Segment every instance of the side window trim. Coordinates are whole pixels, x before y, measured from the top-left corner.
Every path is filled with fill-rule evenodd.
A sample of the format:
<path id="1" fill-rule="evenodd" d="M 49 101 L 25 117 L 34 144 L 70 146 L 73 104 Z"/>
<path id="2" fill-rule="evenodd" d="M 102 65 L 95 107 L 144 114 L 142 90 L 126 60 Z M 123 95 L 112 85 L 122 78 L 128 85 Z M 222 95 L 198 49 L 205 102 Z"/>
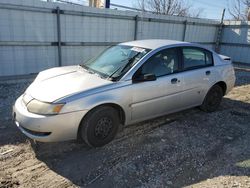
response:
<path id="1" fill-rule="evenodd" d="M 208 64 L 208 65 L 213 66 L 214 64 L 214 62 L 213 53 L 205 49 L 202 50 L 204 51 L 206 58 L 206 64 L 207 66 L 208 54 L 210 54 L 211 58 L 212 64 Z"/>
<path id="2" fill-rule="evenodd" d="M 147 63 L 150 58 L 160 53 L 165 50 L 174 50 L 172 49 L 176 50 L 177 56 L 177 62 L 178 60 L 177 64 L 178 62 L 177 66 L 178 65 L 177 71 L 176 71 L 172 73 L 158 76 L 156 77 L 158 78 L 171 75 L 178 73 L 180 73 L 182 69 L 181 68 L 182 65 L 181 60 L 182 62 L 181 55 L 181 51 L 180 47 L 169 47 L 171 48 L 166 48 L 162 49 L 159 51 L 150 56 L 137 70 L 132 77 L 133 78 L 138 72 L 145 63 Z"/>
<path id="3" fill-rule="evenodd" d="M 192 46 L 181 46 L 183 47 L 178 47 L 180 48 L 181 62 L 181 70 L 180 70 L 181 72 L 193 70 L 204 68 L 212 66 L 214 66 L 214 60 L 213 53 L 208 50 L 204 49 L 204 48 Z M 201 65 L 188 68 L 185 69 L 184 66 L 184 57 L 183 50 L 184 48 L 195 49 L 196 49 L 203 52 L 205 57 L 205 65 Z M 212 64 L 207 64 L 207 54 L 210 54 L 211 56 Z"/>

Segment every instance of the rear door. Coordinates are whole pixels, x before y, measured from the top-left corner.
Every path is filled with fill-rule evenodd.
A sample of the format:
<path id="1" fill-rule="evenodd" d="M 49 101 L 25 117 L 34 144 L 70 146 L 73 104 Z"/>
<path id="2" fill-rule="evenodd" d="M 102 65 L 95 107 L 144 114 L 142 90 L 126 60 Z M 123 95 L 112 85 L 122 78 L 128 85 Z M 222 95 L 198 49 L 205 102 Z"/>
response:
<path id="1" fill-rule="evenodd" d="M 183 90 L 182 103 L 184 108 L 186 108 L 199 105 L 203 102 L 204 97 L 206 94 L 209 88 L 214 81 L 214 73 L 213 60 L 213 56 L 211 52 L 202 48 L 194 47 L 182 47 L 182 66 L 183 86 L 182 84 Z"/>

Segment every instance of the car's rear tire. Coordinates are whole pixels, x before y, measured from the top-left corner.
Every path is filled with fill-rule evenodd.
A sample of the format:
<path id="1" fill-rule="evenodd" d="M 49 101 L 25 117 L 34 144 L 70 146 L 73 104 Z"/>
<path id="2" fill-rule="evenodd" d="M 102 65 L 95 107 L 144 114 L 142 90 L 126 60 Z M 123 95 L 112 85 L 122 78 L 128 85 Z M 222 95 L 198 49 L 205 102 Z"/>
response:
<path id="1" fill-rule="evenodd" d="M 222 88 L 218 85 L 214 85 L 208 92 L 201 106 L 200 105 L 201 110 L 202 110 L 206 112 L 213 112 L 217 110 L 220 104 L 223 97 L 223 92 Z"/>
<path id="2" fill-rule="evenodd" d="M 118 131 L 120 123 L 119 114 L 115 108 L 108 106 L 101 106 L 94 109 L 85 117 L 81 123 L 79 131 L 79 136 L 85 141 L 88 146 L 93 147 L 100 147 L 108 143 L 113 140 Z"/>

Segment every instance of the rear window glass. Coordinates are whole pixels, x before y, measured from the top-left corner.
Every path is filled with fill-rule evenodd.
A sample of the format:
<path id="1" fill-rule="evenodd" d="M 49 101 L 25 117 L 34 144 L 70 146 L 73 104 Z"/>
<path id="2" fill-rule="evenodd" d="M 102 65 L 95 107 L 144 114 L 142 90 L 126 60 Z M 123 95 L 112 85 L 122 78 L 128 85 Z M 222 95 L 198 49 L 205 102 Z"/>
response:
<path id="1" fill-rule="evenodd" d="M 184 64 L 184 69 L 188 69 L 197 67 L 201 67 L 209 65 L 212 65 L 213 61 L 212 59 L 212 55 L 211 53 L 201 49 L 191 48 L 183 48 L 183 52 Z"/>

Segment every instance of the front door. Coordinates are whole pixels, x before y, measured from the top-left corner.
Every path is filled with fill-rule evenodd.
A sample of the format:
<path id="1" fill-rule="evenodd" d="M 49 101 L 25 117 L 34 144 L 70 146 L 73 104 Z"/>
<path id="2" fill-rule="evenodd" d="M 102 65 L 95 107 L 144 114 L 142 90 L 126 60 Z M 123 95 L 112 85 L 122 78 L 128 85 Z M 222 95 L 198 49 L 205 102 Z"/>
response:
<path id="1" fill-rule="evenodd" d="M 177 48 L 169 48 L 171 49 L 166 49 L 159 52 L 150 57 L 138 70 L 135 74 L 134 77 L 141 75 L 148 74 L 153 74 L 158 78 L 153 81 L 145 81 L 133 83 L 132 88 L 132 102 L 131 106 L 132 112 L 132 121 L 139 121 L 144 119 L 148 119 L 153 117 L 165 114 L 169 112 L 175 111 L 181 107 L 181 99 L 180 94 L 182 90 L 182 78 L 181 73 L 178 73 L 179 67 L 179 53 Z"/>

